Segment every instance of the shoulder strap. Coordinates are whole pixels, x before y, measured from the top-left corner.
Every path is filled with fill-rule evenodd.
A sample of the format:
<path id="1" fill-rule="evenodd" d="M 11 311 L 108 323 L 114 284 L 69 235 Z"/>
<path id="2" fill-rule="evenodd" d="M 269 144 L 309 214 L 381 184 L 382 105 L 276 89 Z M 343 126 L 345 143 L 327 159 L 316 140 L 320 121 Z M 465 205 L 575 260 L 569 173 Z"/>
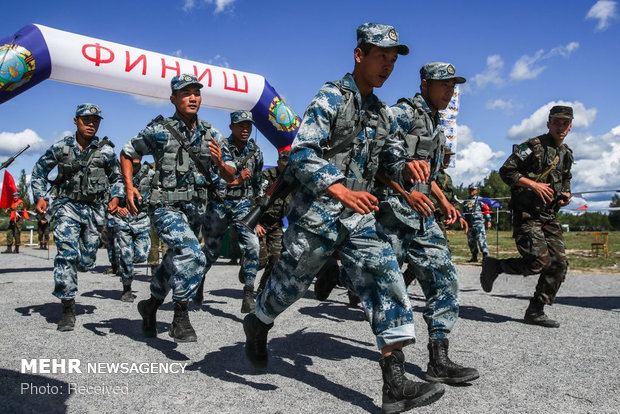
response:
<path id="1" fill-rule="evenodd" d="M 211 181 L 211 177 L 210 173 L 204 165 L 200 160 L 198 156 L 188 147 L 185 141 L 176 129 L 168 122 L 163 121 L 163 117 L 159 116 L 152 121 L 163 126 L 178 142 L 183 150 L 190 156 L 199 172 L 209 181 Z"/>
<path id="2" fill-rule="evenodd" d="M 363 128 L 361 120 L 356 126 L 350 135 L 342 139 L 333 147 L 324 152 L 323 157 L 326 160 L 341 152 L 350 145 L 350 144 L 357 136 Z M 338 117 L 342 113 L 346 114 L 350 105 L 355 105 L 355 101 L 353 91 L 344 87 L 336 82 L 327 82 L 337 87 L 340 91 L 343 97 L 344 103 L 338 111 Z"/>

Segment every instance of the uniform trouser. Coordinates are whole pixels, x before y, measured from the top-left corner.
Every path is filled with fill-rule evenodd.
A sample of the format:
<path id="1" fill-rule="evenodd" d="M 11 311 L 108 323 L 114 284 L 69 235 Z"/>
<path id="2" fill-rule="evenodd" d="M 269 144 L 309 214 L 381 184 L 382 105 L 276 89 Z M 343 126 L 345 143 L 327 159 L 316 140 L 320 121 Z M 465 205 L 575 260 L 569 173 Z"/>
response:
<path id="1" fill-rule="evenodd" d="M 249 202 L 243 200 L 236 202 L 227 201 L 223 203 L 218 201 L 208 202 L 207 211 L 204 217 L 204 252 L 207 260 L 206 271 L 208 271 L 218 258 L 223 237 L 228 226 L 234 227 L 237 232 L 237 236 L 241 251 L 241 274 L 245 281 L 245 286 L 254 287 L 255 280 L 259 262 L 259 241 L 255 231 L 251 231 L 235 222 L 242 219 L 249 213 L 251 206 Z"/>
<path id="2" fill-rule="evenodd" d="M 484 255 L 488 255 L 489 251 L 486 239 L 485 222 L 473 222 L 469 224 L 469 230 L 467 233 L 467 239 L 469 248 L 472 255 L 477 255 L 479 250 L 478 249 L 480 246 L 480 249 Z"/>
<path id="3" fill-rule="evenodd" d="M 116 256 L 118 259 L 118 274 L 123 285 L 130 285 L 133 279 L 134 271 L 134 263 L 141 263 L 146 261 L 151 242 L 150 235 L 150 223 L 147 216 L 135 222 L 127 223 L 121 218 L 116 218 L 115 244 Z"/>
<path id="4" fill-rule="evenodd" d="M 22 224 L 20 220 L 16 221 L 10 221 L 7 231 L 7 245 L 11 245 L 20 246 L 21 244 L 21 226 Z"/>
<path id="5" fill-rule="evenodd" d="M 57 253 L 54 260 L 54 276 L 55 286 L 53 294 L 61 299 L 74 299 L 77 293 L 77 271 L 88 271 L 95 265 L 96 253 L 100 243 L 100 234 L 104 219 L 105 205 L 95 206 L 83 203 L 66 202 L 55 208 L 54 215 L 55 220 L 54 233 L 54 238 L 57 248 Z"/>
<path id="6" fill-rule="evenodd" d="M 206 261 L 199 242 L 198 237 L 202 220 L 203 210 L 199 202 L 180 203 L 174 207 L 159 207 L 149 211 L 149 216 L 158 236 L 168 247 L 160 265 L 152 277 L 150 288 L 152 296 L 163 301 L 171 289 L 173 302 L 187 301 L 195 296 L 198 287 L 202 279 Z"/>
<path id="7" fill-rule="evenodd" d="M 516 245 L 521 257 L 517 258 L 501 259 L 501 271 L 510 274 L 518 274 L 526 276 L 536 274 L 540 274 L 534 297 L 545 304 L 552 304 L 561 285 L 565 278 L 568 265 L 565 250 L 563 232 L 560 224 L 557 219 L 542 220 L 529 217 L 522 220 L 515 230 L 514 234 Z"/>
<path id="8" fill-rule="evenodd" d="M 108 258 L 112 268 L 118 268 L 119 259 L 117 255 L 117 250 L 115 247 L 116 231 L 116 227 L 112 220 L 108 220 L 108 222 L 103 232 L 104 244 L 107 252 Z"/>
<path id="9" fill-rule="evenodd" d="M 426 298 L 426 304 L 423 315 L 428 328 L 430 340 L 445 338 L 452 329 L 458 317 L 459 312 L 457 271 L 453 264 L 447 241 L 443 235 L 441 229 L 432 216 L 424 221 L 423 229 L 415 230 L 398 221 L 392 215 L 391 219 L 382 219 L 380 225 L 387 236 L 394 250 L 399 264 L 406 262 L 413 271 Z"/>
<path id="10" fill-rule="evenodd" d="M 49 240 L 49 221 L 48 223 L 47 221 L 43 224 L 39 222 L 37 232 L 38 230 L 38 238 L 39 244 L 43 243 L 47 243 Z"/>
<path id="11" fill-rule="evenodd" d="M 297 300 L 302 297 L 323 265 L 334 252 L 338 252 L 341 262 L 361 300 L 364 311 L 374 333 L 379 349 L 401 342 L 408 344 L 415 340 L 415 332 L 413 322 L 413 313 L 405 285 L 392 249 L 388 243 L 378 236 L 374 215 L 366 215 L 352 233 L 343 227 L 334 235 L 335 239 L 317 235 L 295 224 L 291 225 L 284 234 L 281 255 L 264 290 L 257 296 L 255 314 L 263 323 L 271 323 L 281 313 Z"/>
<path id="12" fill-rule="evenodd" d="M 281 223 L 275 223 L 271 225 L 262 225 L 266 232 L 264 236 L 260 238 L 260 249 L 259 268 L 265 268 L 262 278 L 268 278 L 273 271 L 273 267 L 279 258 L 282 245 L 283 232 Z"/>

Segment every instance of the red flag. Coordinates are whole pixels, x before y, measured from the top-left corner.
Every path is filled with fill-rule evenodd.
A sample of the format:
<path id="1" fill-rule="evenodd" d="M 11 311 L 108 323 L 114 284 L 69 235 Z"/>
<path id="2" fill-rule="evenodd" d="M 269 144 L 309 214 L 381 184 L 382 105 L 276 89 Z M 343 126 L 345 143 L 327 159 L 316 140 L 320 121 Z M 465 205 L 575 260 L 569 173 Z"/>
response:
<path id="1" fill-rule="evenodd" d="M 3 182 L 2 193 L 0 197 L 0 208 L 10 208 L 12 203 L 13 197 L 13 193 L 18 191 L 13 178 L 7 170 L 5 170 L 4 178 Z"/>
<path id="2" fill-rule="evenodd" d="M 587 205 L 584 205 L 580 207 L 575 210 L 585 210 L 587 209 Z"/>

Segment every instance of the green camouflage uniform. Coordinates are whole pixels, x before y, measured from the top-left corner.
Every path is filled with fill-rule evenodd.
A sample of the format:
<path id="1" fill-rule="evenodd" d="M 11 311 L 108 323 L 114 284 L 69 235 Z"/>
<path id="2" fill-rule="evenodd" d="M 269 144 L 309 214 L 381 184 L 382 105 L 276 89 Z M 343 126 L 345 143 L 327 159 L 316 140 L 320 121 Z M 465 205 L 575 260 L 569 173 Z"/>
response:
<path id="1" fill-rule="evenodd" d="M 549 183 L 554 190 L 556 198 L 561 192 L 570 192 L 571 167 L 573 162 L 572 150 L 564 144 L 556 148 L 553 138 L 550 134 L 544 134 L 515 147 L 513 153 L 499 170 L 501 178 L 512 188 L 511 208 L 513 212 L 514 236 L 517 248 L 522 257 L 501 260 L 501 271 L 505 273 L 526 275 L 540 274 L 534 297 L 544 304 L 552 304 L 566 273 L 568 264 L 566 257 L 562 228 L 556 216 L 558 209 L 557 200 L 546 204 L 532 190 L 516 186 L 519 179 L 525 177 L 544 183 Z M 548 175 L 536 180 L 539 175 L 544 174 L 549 169 Z"/>

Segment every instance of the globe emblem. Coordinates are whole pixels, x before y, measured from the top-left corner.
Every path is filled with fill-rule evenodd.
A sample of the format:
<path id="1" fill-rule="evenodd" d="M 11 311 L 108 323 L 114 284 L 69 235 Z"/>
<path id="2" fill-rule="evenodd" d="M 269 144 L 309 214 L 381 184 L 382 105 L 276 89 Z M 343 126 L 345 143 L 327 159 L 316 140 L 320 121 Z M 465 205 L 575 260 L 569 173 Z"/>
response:
<path id="1" fill-rule="evenodd" d="M 5 84 L 19 82 L 27 71 L 27 66 L 24 58 L 17 53 L 12 49 L 0 51 L 0 62 L 2 62 L 0 68 L 0 81 Z"/>
<path id="2" fill-rule="evenodd" d="M 291 110 L 286 103 L 282 102 L 276 107 L 275 113 L 276 117 L 278 123 L 288 127 L 296 119 Z"/>

